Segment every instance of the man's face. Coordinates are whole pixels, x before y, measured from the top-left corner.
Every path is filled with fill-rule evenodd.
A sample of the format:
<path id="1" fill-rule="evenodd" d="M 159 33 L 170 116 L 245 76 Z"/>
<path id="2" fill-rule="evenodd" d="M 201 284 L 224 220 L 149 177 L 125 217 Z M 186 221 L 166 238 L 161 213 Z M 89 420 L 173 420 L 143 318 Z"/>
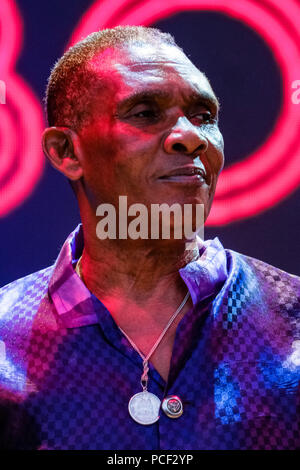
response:
<path id="1" fill-rule="evenodd" d="M 148 208 L 151 204 L 196 203 L 205 205 L 205 218 L 209 212 L 215 191 L 218 175 L 224 165 L 223 140 L 217 124 L 218 103 L 206 78 L 178 48 L 163 44 L 159 46 L 131 44 L 119 50 L 109 48 L 93 60 L 91 65 L 96 72 L 101 69 L 99 76 L 103 86 L 101 93 L 96 93 L 91 109 L 91 122 L 79 132 L 84 157 L 83 170 L 84 183 L 90 203 L 95 208 L 103 202 L 114 204 L 117 208 L 119 195 L 128 196 L 128 205 L 135 203 L 144 203 Z"/>

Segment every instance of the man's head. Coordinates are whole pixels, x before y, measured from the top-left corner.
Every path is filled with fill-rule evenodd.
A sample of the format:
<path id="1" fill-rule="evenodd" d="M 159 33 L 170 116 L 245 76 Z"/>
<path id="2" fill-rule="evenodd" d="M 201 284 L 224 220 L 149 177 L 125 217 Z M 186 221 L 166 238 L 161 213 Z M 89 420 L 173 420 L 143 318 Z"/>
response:
<path id="1" fill-rule="evenodd" d="M 44 132 L 44 150 L 54 165 L 71 180 L 77 182 L 77 194 L 81 207 L 90 207 L 95 214 L 96 207 L 103 202 L 117 205 L 119 195 L 128 195 L 128 204 L 140 203 L 145 204 L 204 203 L 206 218 L 210 209 L 218 176 L 223 164 L 223 140 L 217 126 L 218 102 L 207 79 L 190 61 L 170 36 L 153 29 L 138 27 L 119 27 L 114 30 L 95 33 L 69 50 L 57 64 L 50 77 L 47 94 L 48 118 L 51 128 Z M 99 49 L 97 42 L 101 35 L 106 38 Z"/>
<path id="2" fill-rule="evenodd" d="M 95 93 L 101 93 L 102 83 L 99 79 L 99 70 L 101 70 L 101 53 L 108 49 L 118 49 L 129 43 L 157 46 L 163 43 L 176 46 L 175 40 L 170 34 L 162 32 L 156 29 L 137 26 L 129 26 L 125 27 L 118 27 L 92 33 L 84 39 L 69 49 L 56 63 L 49 78 L 45 98 L 47 118 L 49 126 L 62 126 L 69 127 L 77 131 L 84 125 L 89 123 L 89 108 Z M 92 59 L 96 56 L 100 57 L 97 70 L 93 65 Z"/>

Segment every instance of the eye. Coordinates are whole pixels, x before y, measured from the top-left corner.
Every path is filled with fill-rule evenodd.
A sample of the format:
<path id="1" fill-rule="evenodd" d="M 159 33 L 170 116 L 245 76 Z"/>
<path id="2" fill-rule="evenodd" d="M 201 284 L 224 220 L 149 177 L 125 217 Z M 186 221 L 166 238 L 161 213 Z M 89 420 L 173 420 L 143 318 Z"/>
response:
<path id="1" fill-rule="evenodd" d="M 157 112 L 153 109 L 145 109 L 134 113 L 133 116 L 137 118 L 153 118 L 157 117 Z"/>
<path id="2" fill-rule="evenodd" d="M 198 124 L 208 124 L 216 122 L 216 120 L 215 118 L 210 111 L 206 110 L 207 111 L 196 113 L 190 116 L 190 119 L 195 122 L 196 126 Z"/>
<path id="3" fill-rule="evenodd" d="M 158 119 L 160 113 L 157 104 L 153 102 L 143 102 L 137 104 L 133 107 L 131 109 L 128 113 L 127 117 L 136 121 L 140 122 L 140 121 L 148 123 L 149 122 L 151 123 Z"/>

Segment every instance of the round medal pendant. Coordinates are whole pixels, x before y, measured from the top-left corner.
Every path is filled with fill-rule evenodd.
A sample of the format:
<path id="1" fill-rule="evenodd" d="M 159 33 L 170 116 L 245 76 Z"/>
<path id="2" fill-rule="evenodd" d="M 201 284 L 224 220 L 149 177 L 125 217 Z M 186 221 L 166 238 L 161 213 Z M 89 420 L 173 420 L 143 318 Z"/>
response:
<path id="1" fill-rule="evenodd" d="M 138 423 L 144 425 L 149 425 L 155 423 L 159 418 L 159 411 L 161 403 L 159 398 L 155 395 L 145 390 L 136 394 L 130 399 L 128 407 L 130 416 Z"/>

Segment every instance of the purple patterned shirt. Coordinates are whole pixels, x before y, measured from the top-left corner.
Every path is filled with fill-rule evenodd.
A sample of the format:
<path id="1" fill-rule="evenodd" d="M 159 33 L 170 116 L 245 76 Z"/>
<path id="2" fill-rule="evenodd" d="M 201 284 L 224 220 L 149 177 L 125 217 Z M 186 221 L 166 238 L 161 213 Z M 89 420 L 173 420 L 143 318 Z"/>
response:
<path id="1" fill-rule="evenodd" d="M 128 400 L 141 389 L 142 360 L 121 332 L 107 309 L 86 287 L 77 275 L 74 268 L 83 248 L 82 230 L 80 225 L 67 239 L 54 266 L 16 281 L 0 289 L 0 448 L 9 449 L 193 450 L 198 449 L 300 449 L 299 412 L 300 338 L 299 331 L 300 301 L 300 279 L 260 261 L 224 249 L 218 239 L 206 241 L 198 260 L 190 263 L 179 271 L 190 292 L 194 307 L 183 317 L 177 328 L 167 384 L 150 363 L 148 390 L 162 399 L 170 395 L 179 395 L 183 404 L 183 415 L 172 420 L 161 409 L 159 421 L 151 425 L 144 426 L 135 422 L 128 413 Z"/>

